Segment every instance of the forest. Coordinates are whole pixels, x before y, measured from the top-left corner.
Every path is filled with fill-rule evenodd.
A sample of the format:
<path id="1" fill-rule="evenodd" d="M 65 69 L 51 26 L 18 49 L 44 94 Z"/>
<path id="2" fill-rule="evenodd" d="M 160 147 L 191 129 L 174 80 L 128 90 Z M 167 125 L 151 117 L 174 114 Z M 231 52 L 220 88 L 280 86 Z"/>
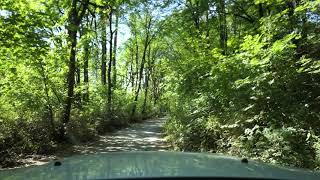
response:
<path id="1" fill-rule="evenodd" d="M 0 0 L 0 167 L 15 166 L 16 161 L 29 154 L 52 154 L 62 145 L 93 141 L 98 135 L 113 131 L 155 117 L 167 117 L 164 129 L 167 140 L 176 151 L 210 152 L 250 158 L 269 163 L 287 166 L 315 169 L 320 168 L 320 0 L 121 0 Z"/>

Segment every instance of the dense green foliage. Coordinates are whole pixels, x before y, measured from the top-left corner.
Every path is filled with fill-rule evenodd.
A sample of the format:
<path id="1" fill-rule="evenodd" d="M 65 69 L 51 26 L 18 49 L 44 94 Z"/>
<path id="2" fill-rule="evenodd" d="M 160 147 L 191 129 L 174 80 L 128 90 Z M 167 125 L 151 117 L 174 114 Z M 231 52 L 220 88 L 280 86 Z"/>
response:
<path id="1" fill-rule="evenodd" d="M 156 64 L 150 55 L 142 58 L 143 54 L 152 53 L 151 43 L 145 45 L 145 33 L 134 36 L 137 49 L 146 48 L 145 52 L 140 51 L 136 52 L 132 51 L 137 56 L 135 61 L 130 61 L 124 44 L 116 44 L 120 39 L 118 34 L 119 24 L 128 21 L 124 18 L 141 7 L 136 3 L 129 3 L 125 1 L 81 1 L 75 0 L 57 1 L 19 0 L 15 1 L 5 0 L 0 2 L 0 146 L 0 165 L 10 166 L 25 154 L 42 153 L 51 153 L 55 151 L 60 143 L 74 143 L 91 140 L 98 134 L 113 130 L 143 119 L 160 115 L 160 105 L 161 81 L 156 78 L 159 74 L 158 69 L 148 70 Z M 136 33 L 134 27 L 145 28 L 145 20 L 130 20 L 130 25 L 126 33 Z M 147 10 L 138 15 L 146 19 L 150 16 Z M 146 34 L 153 31 L 153 26 L 145 30 Z M 148 72 L 149 79 L 144 78 L 144 72 Z M 126 67 L 131 65 L 132 69 Z"/>
<path id="2" fill-rule="evenodd" d="M 320 0 L 210 0 L 136 1 L 69 0 L 59 1 L 18 0 L 13 2 L 9 0 L 1 0 L 0 8 L 0 163 L 5 164 L 22 154 L 39 153 L 49 153 L 55 150 L 59 143 L 74 143 L 93 139 L 97 134 L 112 130 L 146 118 L 167 114 L 169 118 L 165 128 L 168 140 L 178 151 L 207 151 L 248 157 L 279 164 L 299 167 L 314 168 L 320 167 L 320 60 L 320 19 Z"/>
<path id="3" fill-rule="evenodd" d="M 312 168 L 319 167 L 320 154 L 319 129 L 320 121 L 319 50 L 319 33 L 316 32 L 319 27 L 319 1 L 258 1 L 247 3 L 250 1 L 229 1 L 226 5 L 226 22 L 221 21 L 219 14 L 212 13 L 205 20 L 202 16 L 215 7 L 219 8 L 219 1 L 213 1 L 206 6 L 195 3 L 203 1 L 186 1 L 200 9 L 205 8 L 199 14 L 200 27 L 194 26 L 190 8 L 194 8 L 191 4 L 178 11 L 169 19 L 173 26 L 182 27 L 167 33 L 173 34 L 169 38 L 174 47 L 174 58 L 169 58 L 168 64 L 171 68 L 169 81 L 171 85 L 168 89 L 173 93 L 169 95 L 172 99 L 170 112 L 171 117 L 167 124 L 166 129 L 169 139 L 179 150 L 188 151 L 204 151 L 217 152 L 259 159 L 264 161 L 292 166 Z M 219 36 L 221 23 L 226 23 L 227 29 L 227 46 L 224 50 L 219 42 L 223 37 Z"/>

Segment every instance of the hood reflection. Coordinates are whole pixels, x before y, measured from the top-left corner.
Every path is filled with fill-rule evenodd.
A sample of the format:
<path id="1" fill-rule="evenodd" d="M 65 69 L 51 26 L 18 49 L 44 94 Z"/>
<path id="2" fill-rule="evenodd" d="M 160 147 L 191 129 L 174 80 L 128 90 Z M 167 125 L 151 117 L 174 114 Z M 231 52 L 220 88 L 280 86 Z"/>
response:
<path id="1" fill-rule="evenodd" d="M 164 152 L 119 152 L 115 153 L 110 153 L 91 155 L 82 155 L 68 158 L 63 161 L 61 166 L 54 166 L 52 162 L 43 166 L 5 171 L 0 175 L 0 179 L 25 179 L 25 177 L 29 177 L 33 179 L 102 179 L 144 177 L 192 176 L 211 177 L 256 177 L 273 178 L 296 179 L 319 179 L 320 175 L 300 170 L 291 170 L 263 164 L 249 160 L 249 164 L 241 163 L 240 159 L 211 154 L 186 153 Z"/>

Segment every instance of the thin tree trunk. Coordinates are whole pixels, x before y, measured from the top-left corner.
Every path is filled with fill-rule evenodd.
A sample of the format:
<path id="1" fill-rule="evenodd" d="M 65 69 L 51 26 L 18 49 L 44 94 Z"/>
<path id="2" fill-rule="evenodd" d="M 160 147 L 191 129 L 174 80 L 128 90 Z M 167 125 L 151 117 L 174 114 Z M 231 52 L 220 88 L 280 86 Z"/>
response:
<path id="1" fill-rule="evenodd" d="M 264 15 L 264 11 L 263 4 L 261 3 L 258 4 L 259 18 L 261 19 Z"/>
<path id="2" fill-rule="evenodd" d="M 148 46 L 150 43 L 149 36 L 151 24 L 151 18 L 147 18 L 146 21 L 146 32 L 147 30 L 146 38 L 144 43 L 144 47 L 142 59 L 140 67 L 139 74 L 138 85 L 134 100 L 134 104 L 132 109 L 131 116 L 133 118 L 135 114 L 138 100 L 139 95 L 141 87 L 141 81 L 143 76 L 143 72 L 146 58 L 146 54 Z"/>
<path id="3" fill-rule="evenodd" d="M 102 28 L 101 43 L 102 47 L 101 66 L 101 83 L 102 85 L 106 85 L 106 61 L 107 43 L 106 30 L 106 26 L 105 21 L 106 23 L 106 19 L 105 15 L 102 15 Z"/>
<path id="4" fill-rule="evenodd" d="M 130 70 L 131 74 L 130 72 L 131 78 L 131 87 L 133 91 L 134 89 L 134 75 L 133 64 L 134 60 L 133 62 L 134 57 L 133 50 L 131 53 L 131 59 Z"/>
<path id="5" fill-rule="evenodd" d="M 42 61 L 39 62 L 41 69 L 41 74 L 44 85 L 44 89 L 46 97 L 47 104 L 46 107 L 48 111 L 48 118 L 50 125 L 51 134 L 54 135 L 55 135 L 56 132 L 55 131 L 54 119 L 53 114 L 53 110 L 49 95 L 48 81 L 48 77 L 43 66 L 44 66 Z"/>
<path id="6" fill-rule="evenodd" d="M 89 76 L 88 72 L 89 60 L 89 46 L 88 41 L 86 41 L 84 47 L 84 63 L 83 72 L 83 76 L 84 80 L 83 78 L 84 85 L 85 87 L 84 86 L 83 100 L 87 102 L 88 100 L 89 102 Z"/>
<path id="7" fill-rule="evenodd" d="M 80 85 L 81 83 L 81 81 L 80 77 L 81 79 L 80 71 L 81 73 L 80 68 L 79 66 L 80 62 L 76 63 L 76 78 L 75 76 L 76 80 L 76 83 L 75 81 L 76 85 Z M 78 61 L 78 59 L 75 60 Z"/>
<path id="8" fill-rule="evenodd" d="M 136 68 L 135 75 L 136 75 L 135 80 L 136 78 L 134 86 L 134 91 L 136 91 L 138 87 L 139 71 L 139 46 L 138 44 L 137 37 L 134 38 L 137 38 L 135 39 L 136 51 L 136 57 L 135 55 L 136 59 L 136 66 L 135 70 Z M 136 34 L 134 35 L 136 36 Z"/>
<path id="9" fill-rule="evenodd" d="M 111 73 L 112 69 L 113 53 L 113 39 L 112 22 L 112 11 L 111 9 L 109 16 L 109 28 L 110 32 L 109 51 L 110 57 L 108 65 L 108 73 L 107 71 L 108 83 L 107 100 L 107 112 L 109 116 L 111 115 L 112 105 L 112 86 Z"/>
<path id="10" fill-rule="evenodd" d="M 130 62 L 126 62 L 126 75 L 128 76 L 124 77 L 123 84 L 125 84 L 125 92 L 127 92 L 131 82 L 131 75 L 130 68 L 131 60 Z"/>
<path id="11" fill-rule="evenodd" d="M 95 79 L 98 79 L 99 73 L 97 72 L 101 72 L 102 68 L 101 69 L 102 65 L 101 63 L 100 65 L 99 58 L 99 51 L 98 49 L 94 49 L 94 57 L 95 55 L 94 64 L 94 73 Z M 95 46 L 99 46 L 99 41 L 97 25 L 97 18 L 94 18 L 94 24 L 95 40 L 97 42 L 92 44 Z M 101 77 L 101 81 L 102 83 L 102 79 Z M 100 75 L 102 78 L 101 74 Z"/>
<path id="12" fill-rule="evenodd" d="M 210 9 L 206 10 L 206 36 L 208 39 L 208 43 L 210 43 L 209 40 L 210 29 L 209 24 L 209 10 Z M 209 5 L 208 6 L 209 8 Z"/>
<path id="13" fill-rule="evenodd" d="M 113 60 L 112 64 L 113 68 L 113 72 L 112 85 L 113 89 L 116 88 L 117 73 L 116 68 L 116 58 L 117 46 L 117 42 L 118 28 L 119 18 L 118 20 L 119 13 L 117 8 L 115 15 L 116 14 L 115 30 L 114 39 L 113 56 Z"/>
<path id="14" fill-rule="evenodd" d="M 130 77 L 132 90 L 134 90 L 134 73 L 133 69 L 134 57 L 133 49 L 132 47 L 131 56 L 130 71 Z"/>
<path id="15" fill-rule="evenodd" d="M 142 108 L 142 114 L 144 117 L 146 113 L 147 101 L 148 92 L 149 84 L 149 78 L 151 71 L 151 67 L 152 69 L 151 64 L 150 54 L 151 52 L 151 47 L 149 44 L 148 55 L 148 68 L 146 70 L 145 85 L 144 100 Z"/>
<path id="16" fill-rule="evenodd" d="M 75 82 L 75 86 L 78 87 L 81 85 L 81 77 L 80 73 L 81 73 L 80 69 L 79 65 L 80 67 L 80 62 L 77 62 L 80 60 L 76 58 L 76 71 Z M 74 99 L 76 104 L 78 108 L 81 108 L 81 91 L 77 91 L 75 94 L 75 98 Z"/>
<path id="17" fill-rule="evenodd" d="M 133 65 L 134 55 L 132 46 L 129 46 L 130 50 L 129 55 L 130 53 L 130 60 L 127 65 L 128 83 L 127 81 L 125 91 L 126 89 L 126 92 L 131 85 L 131 90 L 133 90 L 134 82 L 134 78 Z"/>
<path id="18" fill-rule="evenodd" d="M 223 54 L 227 54 L 227 26 L 226 19 L 225 4 L 225 0 L 219 0 L 219 17 L 220 33 L 220 47 L 222 50 Z"/>
<path id="19" fill-rule="evenodd" d="M 155 81 L 154 77 L 154 73 L 156 70 L 155 65 L 155 61 L 156 57 L 155 57 L 156 55 L 154 51 L 153 54 L 151 57 L 152 60 L 151 65 L 151 69 L 149 77 L 152 88 L 151 90 L 152 92 L 151 100 L 155 99 L 154 98 L 154 87 L 155 83 L 153 82 Z"/>

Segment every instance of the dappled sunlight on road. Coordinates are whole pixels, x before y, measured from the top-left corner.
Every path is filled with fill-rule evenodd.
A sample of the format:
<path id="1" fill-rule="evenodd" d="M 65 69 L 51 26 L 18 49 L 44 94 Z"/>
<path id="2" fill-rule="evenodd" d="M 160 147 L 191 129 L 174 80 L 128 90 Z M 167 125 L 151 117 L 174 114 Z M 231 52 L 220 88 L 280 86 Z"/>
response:
<path id="1" fill-rule="evenodd" d="M 20 166 L 12 167 L 15 168 L 24 167 L 36 165 L 42 165 L 47 163 L 55 159 L 61 159 L 75 155 L 82 154 L 93 154 L 113 152 L 128 151 L 166 151 L 170 149 L 170 146 L 166 142 L 164 138 L 164 134 L 162 132 L 162 126 L 164 125 L 166 118 L 159 118 L 157 119 L 153 119 L 147 120 L 141 123 L 134 124 L 129 127 L 119 130 L 115 132 L 100 136 L 98 140 L 93 142 L 78 144 L 67 148 L 60 151 L 53 155 L 30 155 L 25 158 L 21 158 L 20 162 L 21 164 Z"/>
<path id="2" fill-rule="evenodd" d="M 117 131 L 118 132 L 108 134 L 104 136 L 100 136 L 100 138 L 98 141 L 90 143 L 84 145 L 80 145 L 74 146 L 74 153 L 86 154 L 101 153 L 121 151 L 165 151 L 169 149 L 168 145 L 165 141 L 163 137 L 162 131 L 162 127 L 165 121 L 164 117 L 158 119 L 154 119 L 148 120 L 142 123 L 135 124 L 130 127 Z"/>

